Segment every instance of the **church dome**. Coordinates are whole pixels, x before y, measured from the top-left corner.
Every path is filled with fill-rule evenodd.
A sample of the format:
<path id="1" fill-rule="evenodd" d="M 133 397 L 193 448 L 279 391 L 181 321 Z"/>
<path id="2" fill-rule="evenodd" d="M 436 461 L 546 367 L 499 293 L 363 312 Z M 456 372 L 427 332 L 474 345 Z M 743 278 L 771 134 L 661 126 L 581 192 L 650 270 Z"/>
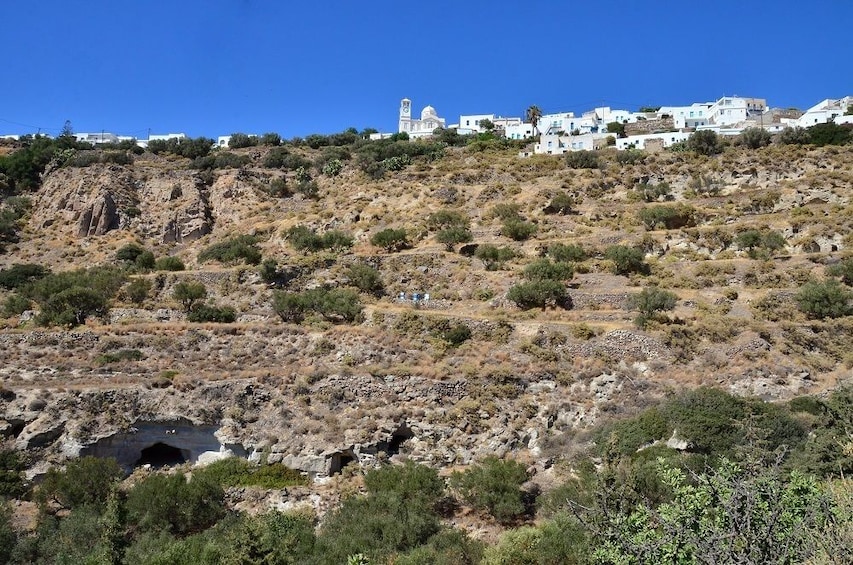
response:
<path id="1" fill-rule="evenodd" d="M 421 118 L 422 120 L 426 119 L 430 117 L 437 117 L 437 113 L 433 107 L 428 105 L 422 110 L 421 114 Z"/>

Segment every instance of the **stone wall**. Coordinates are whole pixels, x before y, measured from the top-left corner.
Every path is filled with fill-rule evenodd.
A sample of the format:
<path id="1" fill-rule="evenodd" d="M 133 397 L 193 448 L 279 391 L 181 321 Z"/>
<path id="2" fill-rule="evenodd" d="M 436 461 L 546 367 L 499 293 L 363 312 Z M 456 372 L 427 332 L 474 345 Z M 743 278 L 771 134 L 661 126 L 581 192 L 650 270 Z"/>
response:
<path id="1" fill-rule="evenodd" d="M 626 135 L 640 135 L 663 131 L 673 130 L 675 127 L 673 118 L 664 118 L 662 119 L 646 120 L 625 124 L 625 131 Z"/>

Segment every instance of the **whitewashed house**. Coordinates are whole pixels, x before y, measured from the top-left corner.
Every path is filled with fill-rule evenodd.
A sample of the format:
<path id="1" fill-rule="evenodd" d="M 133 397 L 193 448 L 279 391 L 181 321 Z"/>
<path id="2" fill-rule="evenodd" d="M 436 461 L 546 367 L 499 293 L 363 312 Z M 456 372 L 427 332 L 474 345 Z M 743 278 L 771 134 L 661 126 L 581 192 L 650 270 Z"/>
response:
<path id="1" fill-rule="evenodd" d="M 662 106 L 657 113 L 657 117 L 662 117 L 667 116 L 673 118 L 675 129 L 694 128 L 710 124 L 710 116 L 709 109 L 714 103 L 695 103 L 689 106 Z"/>
<path id="2" fill-rule="evenodd" d="M 615 134 L 604 132 L 596 132 L 577 135 L 572 135 L 564 133 L 543 133 L 540 137 L 540 141 L 534 145 L 534 153 L 541 154 L 559 155 L 568 152 L 585 150 L 589 151 L 602 148 L 607 146 L 607 137 L 615 138 Z"/>
<path id="3" fill-rule="evenodd" d="M 495 127 L 495 129 L 506 131 L 509 127 L 521 125 L 522 121 L 519 117 L 504 117 L 493 114 L 477 114 L 475 115 L 461 115 L 457 129 L 460 134 L 484 133 L 486 130 L 480 125 L 482 121 L 487 120 L 491 122 Z"/>
<path id="4" fill-rule="evenodd" d="M 832 122 L 839 123 L 838 119 L 843 117 L 847 111 L 849 106 L 853 104 L 853 96 L 848 96 L 838 99 L 825 99 L 807 110 L 801 117 L 796 120 L 784 120 L 789 126 L 810 127 L 822 123 Z"/>
<path id="5" fill-rule="evenodd" d="M 522 122 L 516 125 L 510 125 L 505 128 L 504 132 L 505 138 L 517 140 L 529 138 L 533 136 L 533 127 L 531 123 Z"/>
<path id="6" fill-rule="evenodd" d="M 685 132 L 679 131 L 677 132 L 655 133 L 630 136 L 625 138 L 616 138 L 616 150 L 638 149 L 647 150 L 653 146 L 656 148 L 661 147 L 665 148 L 669 147 L 675 143 L 687 140 L 693 132 Z"/>

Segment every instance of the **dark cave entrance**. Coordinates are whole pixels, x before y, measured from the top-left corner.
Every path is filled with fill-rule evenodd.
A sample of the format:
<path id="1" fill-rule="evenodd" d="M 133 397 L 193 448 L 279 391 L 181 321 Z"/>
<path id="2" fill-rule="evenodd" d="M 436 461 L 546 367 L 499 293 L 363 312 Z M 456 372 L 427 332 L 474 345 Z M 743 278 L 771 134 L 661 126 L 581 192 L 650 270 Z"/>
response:
<path id="1" fill-rule="evenodd" d="M 139 466 L 148 464 L 155 468 L 182 464 L 188 461 L 186 452 L 178 448 L 161 442 L 157 442 L 149 447 L 142 449 L 140 458 L 136 461 L 135 466 Z"/>
<path id="2" fill-rule="evenodd" d="M 401 445 L 408 440 L 414 437 L 412 430 L 405 425 L 401 425 L 397 430 L 393 432 L 387 446 L 386 452 L 389 456 L 399 454 Z"/>
<path id="3" fill-rule="evenodd" d="M 344 467 L 356 461 L 356 456 L 350 451 L 345 452 L 339 452 L 331 455 L 329 475 L 339 474 Z"/>

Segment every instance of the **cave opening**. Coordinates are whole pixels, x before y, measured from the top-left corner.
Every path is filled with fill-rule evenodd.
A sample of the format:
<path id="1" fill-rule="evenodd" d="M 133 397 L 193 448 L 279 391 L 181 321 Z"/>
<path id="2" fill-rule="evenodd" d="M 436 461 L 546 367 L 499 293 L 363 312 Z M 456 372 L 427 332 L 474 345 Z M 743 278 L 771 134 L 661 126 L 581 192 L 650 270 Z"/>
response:
<path id="1" fill-rule="evenodd" d="M 135 466 L 150 465 L 155 468 L 159 468 L 167 466 L 180 465 L 188 461 L 187 455 L 184 451 L 176 447 L 161 442 L 157 442 L 149 447 L 142 449 L 140 458 L 136 461 Z"/>
<path id="2" fill-rule="evenodd" d="M 356 456 L 350 451 L 345 452 L 339 452 L 332 455 L 331 457 L 329 474 L 332 475 L 339 474 L 345 466 L 356 461 Z"/>
<path id="3" fill-rule="evenodd" d="M 414 434 L 411 429 L 404 425 L 392 433 L 390 441 L 388 443 L 386 452 L 389 456 L 399 454 L 401 446 L 408 440 L 414 437 Z"/>

